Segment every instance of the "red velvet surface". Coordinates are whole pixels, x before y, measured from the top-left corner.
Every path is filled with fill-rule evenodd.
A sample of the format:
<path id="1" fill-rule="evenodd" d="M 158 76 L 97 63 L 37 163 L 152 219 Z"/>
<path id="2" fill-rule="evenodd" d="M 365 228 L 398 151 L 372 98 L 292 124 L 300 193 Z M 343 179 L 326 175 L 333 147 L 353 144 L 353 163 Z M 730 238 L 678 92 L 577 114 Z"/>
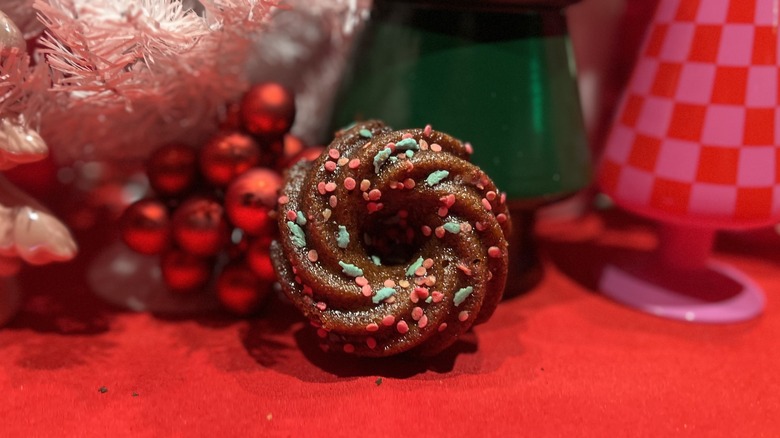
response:
<path id="1" fill-rule="evenodd" d="M 608 260 L 646 251 L 656 244 L 651 224 L 613 212 L 565 224 L 542 224 L 540 231 L 545 274 L 540 284 L 528 292 L 504 302 L 489 322 L 476 328 L 452 349 L 436 359 L 391 358 L 384 360 L 354 359 L 319 351 L 312 331 L 283 303 L 274 299 L 257 318 L 239 321 L 223 314 L 177 318 L 121 310 L 105 304 L 90 292 L 83 274 L 111 232 L 79 233 L 83 253 L 75 262 L 25 270 L 20 278 L 27 302 L 21 314 L 0 332 L 0 435 L 5 436 L 98 436 L 394 436 L 424 434 L 428 436 L 671 436 L 774 436 L 780 428 L 779 348 L 780 326 L 779 241 L 731 237 L 721 240 L 715 256 L 744 270 L 767 290 L 766 314 L 751 322 L 729 325 L 697 325 L 659 319 L 620 307 L 594 293 L 598 269 Z"/>

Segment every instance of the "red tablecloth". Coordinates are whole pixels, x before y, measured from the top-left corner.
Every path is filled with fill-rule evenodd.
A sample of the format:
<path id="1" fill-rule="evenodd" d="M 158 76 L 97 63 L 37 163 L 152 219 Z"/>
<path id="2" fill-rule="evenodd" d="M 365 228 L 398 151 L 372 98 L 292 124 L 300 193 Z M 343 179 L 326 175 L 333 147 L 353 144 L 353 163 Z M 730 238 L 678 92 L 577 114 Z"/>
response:
<path id="1" fill-rule="evenodd" d="M 191 318 L 174 318 L 126 311 L 109 306 L 90 293 L 84 274 L 101 242 L 94 232 L 81 236 L 83 255 L 72 263 L 25 270 L 19 278 L 28 297 L 22 313 L 0 333 L 0 436 L 57 436 L 61 433 L 83 436 L 394 436 L 423 434 L 427 436 L 615 436 L 775 436 L 780 430 L 780 353 L 779 246 L 733 238 L 720 245 L 715 256 L 742 269 L 766 289 L 768 305 L 765 314 L 754 321 L 731 325 L 696 325 L 664 320 L 622 308 L 593 292 L 595 273 L 605 260 L 654 246 L 654 235 L 649 224 L 613 213 L 563 225 L 543 225 L 541 251 L 546 271 L 543 281 L 528 293 L 504 302 L 488 323 L 478 327 L 445 355 L 430 361 L 415 359 L 357 360 L 320 352 L 307 325 L 282 303 L 273 300 L 256 319 L 238 320 L 222 314 Z"/>

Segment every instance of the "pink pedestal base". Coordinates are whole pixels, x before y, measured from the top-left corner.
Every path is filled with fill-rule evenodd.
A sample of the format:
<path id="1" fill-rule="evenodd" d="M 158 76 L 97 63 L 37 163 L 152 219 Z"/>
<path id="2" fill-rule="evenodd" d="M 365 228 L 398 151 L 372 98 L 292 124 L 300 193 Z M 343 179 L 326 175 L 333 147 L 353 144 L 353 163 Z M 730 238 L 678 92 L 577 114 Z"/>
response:
<path id="1" fill-rule="evenodd" d="M 726 264 L 710 261 L 704 269 L 690 271 L 684 270 L 671 271 L 646 267 L 638 269 L 629 269 L 612 265 L 605 266 L 600 280 L 599 287 L 603 295 L 629 307 L 664 318 L 701 323 L 730 323 L 748 320 L 756 317 L 761 314 L 765 306 L 765 298 L 762 289 L 742 272 Z"/>

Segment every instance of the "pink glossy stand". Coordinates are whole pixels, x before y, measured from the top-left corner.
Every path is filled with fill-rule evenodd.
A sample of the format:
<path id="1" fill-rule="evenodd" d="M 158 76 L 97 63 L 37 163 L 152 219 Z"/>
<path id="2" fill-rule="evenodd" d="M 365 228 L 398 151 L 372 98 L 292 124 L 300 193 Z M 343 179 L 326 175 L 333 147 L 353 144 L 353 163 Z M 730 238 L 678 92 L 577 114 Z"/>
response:
<path id="1" fill-rule="evenodd" d="M 765 297 L 762 289 L 743 273 L 729 265 L 709 260 L 715 232 L 715 229 L 666 225 L 662 225 L 659 249 L 644 262 L 636 261 L 607 265 L 602 272 L 599 287 L 604 295 L 618 302 L 641 311 L 665 318 L 704 323 L 729 323 L 749 320 L 761 314 L 765 306 Z"/>

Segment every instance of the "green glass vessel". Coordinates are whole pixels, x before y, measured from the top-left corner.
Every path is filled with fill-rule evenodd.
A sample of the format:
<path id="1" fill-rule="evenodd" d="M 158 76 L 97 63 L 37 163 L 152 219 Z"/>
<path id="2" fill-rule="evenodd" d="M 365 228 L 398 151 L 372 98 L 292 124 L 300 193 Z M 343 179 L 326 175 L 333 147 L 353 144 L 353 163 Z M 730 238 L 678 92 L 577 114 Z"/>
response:
<path id="1" fill-rule="evenodd" d="M 590 177 L 590 159 L 577 89 L 574 64 L 561 2 L 543 2 L 546 6 L 532 5 L 528 1 L 466 2 L 376 0 L 337 97 L 330 125 L 332 131 L 357 120 L 377 118 L 398 129 L 430 125 L 475 145 L 473 161 L 485 170 L 513 203 L 531 207 L 569 195 L 588 185 Z"/>

